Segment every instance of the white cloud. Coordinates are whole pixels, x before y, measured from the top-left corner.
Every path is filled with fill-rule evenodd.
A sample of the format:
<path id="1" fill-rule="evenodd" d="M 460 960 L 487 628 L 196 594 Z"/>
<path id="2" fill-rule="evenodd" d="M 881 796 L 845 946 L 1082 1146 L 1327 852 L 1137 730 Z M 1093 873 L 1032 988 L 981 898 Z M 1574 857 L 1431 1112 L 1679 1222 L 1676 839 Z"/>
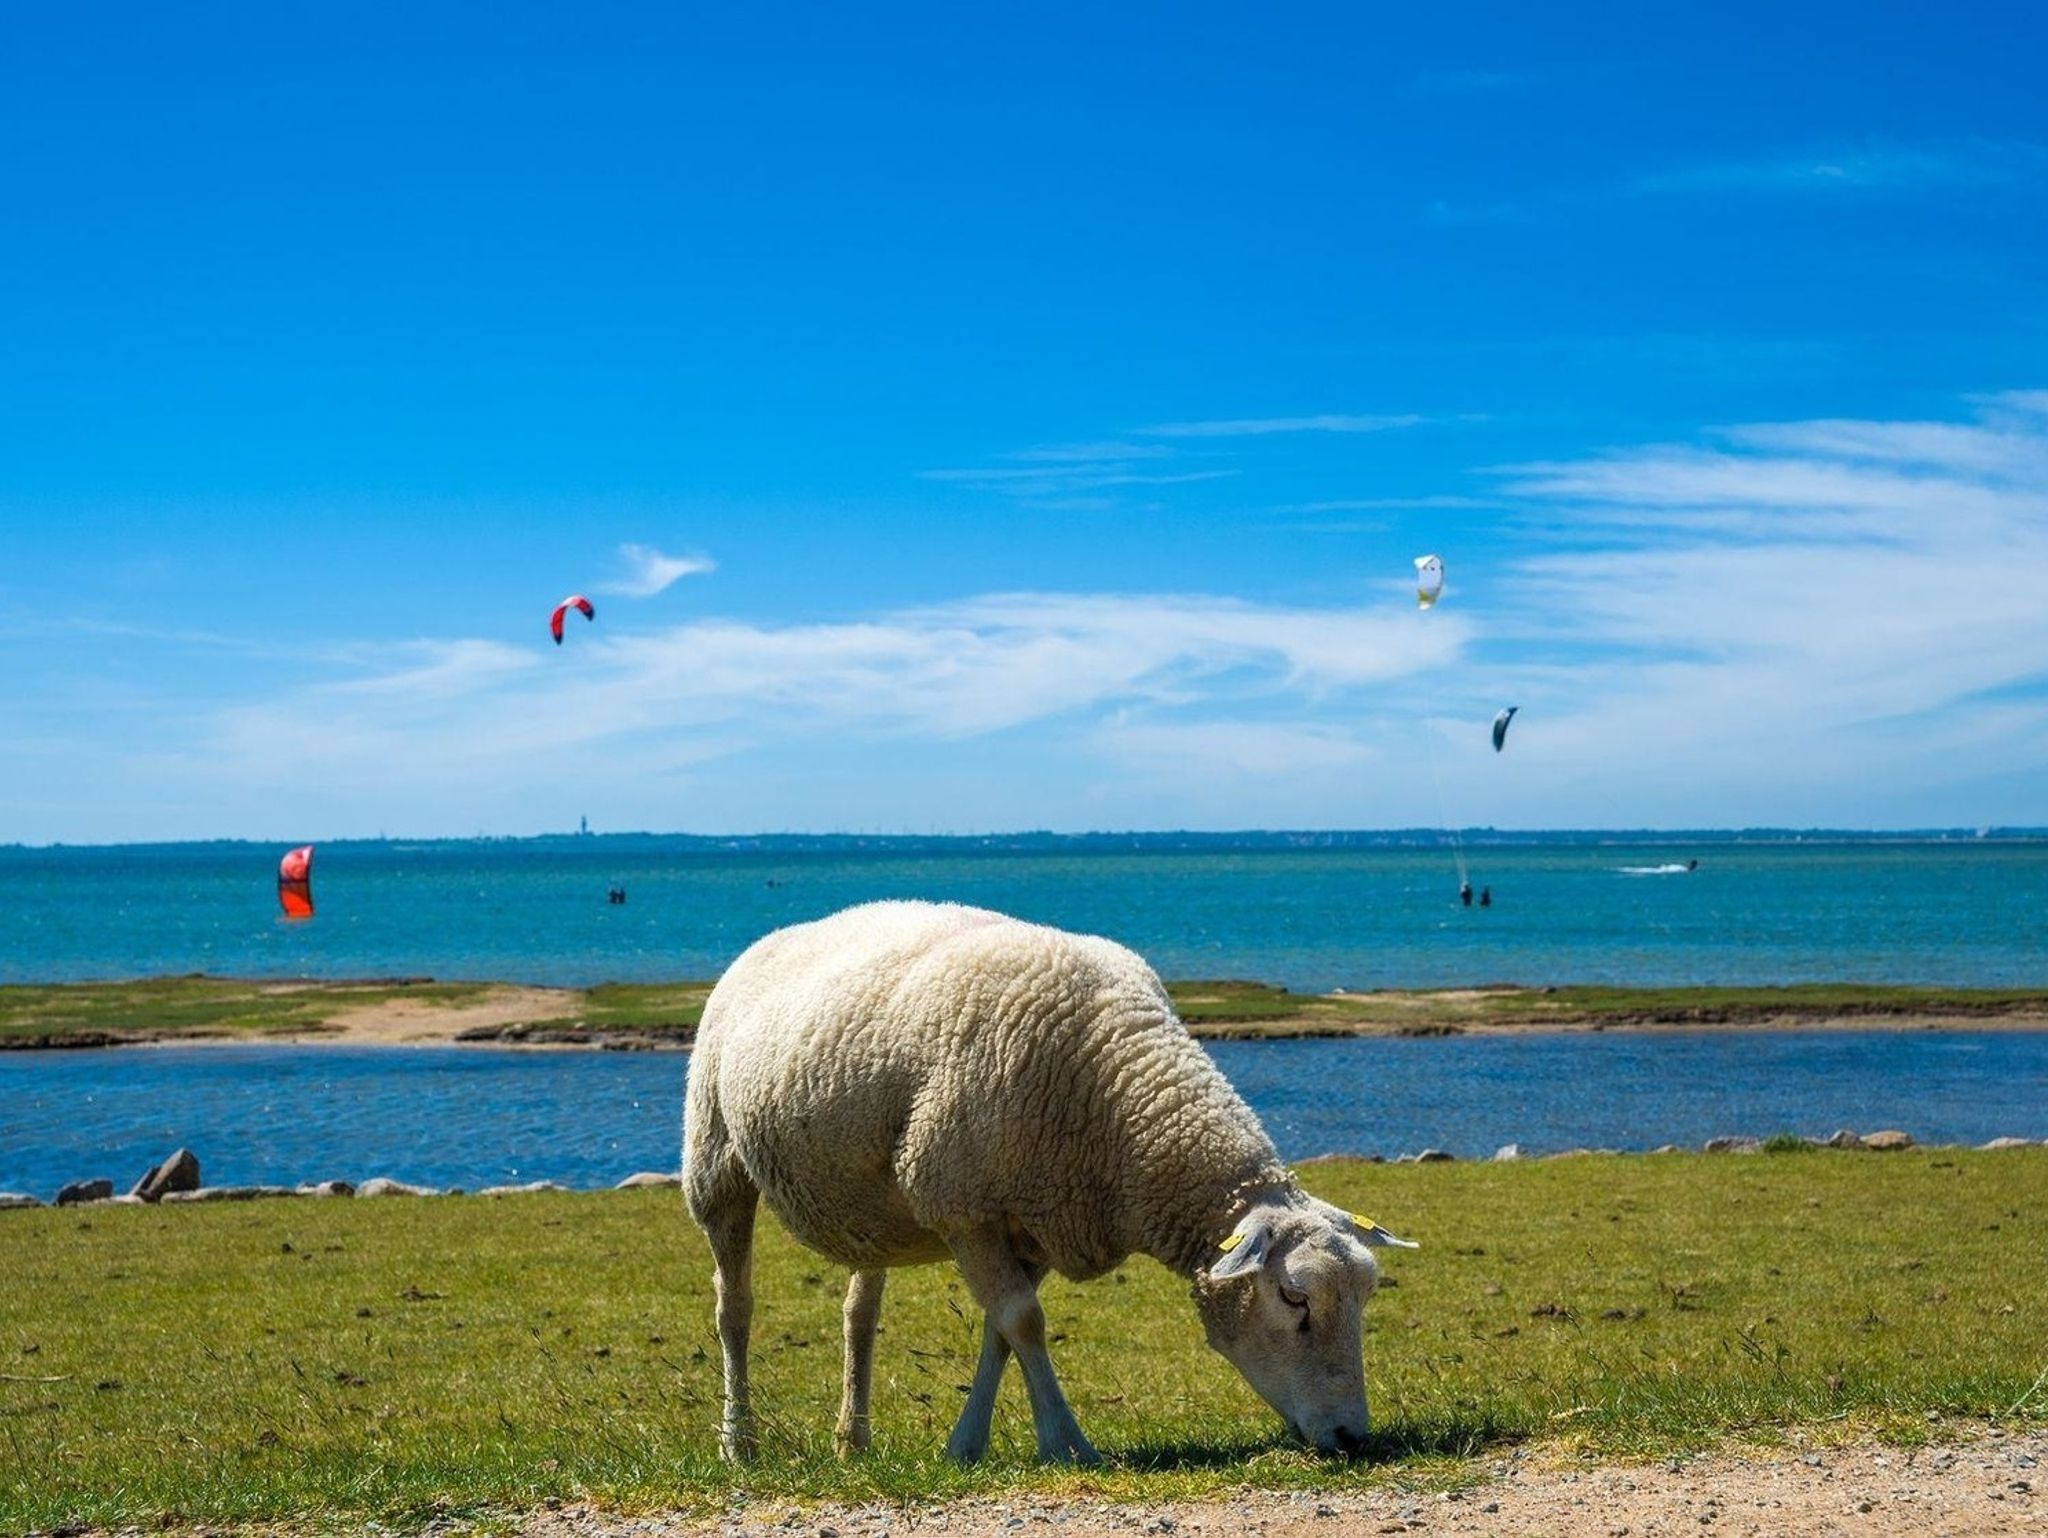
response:
<path id="1" fill-rule="evenodd" d="M 647 635 L 591 637 L 557 656 L 473 640 L 418 644 L 400 667 L 226 711 L 214 765 L 223 772 L 260 779 L 296 773 L 303 749 L 335 771 L 391 784 L 462 783 L 487 770 L 497 781 L 542 779 L 609 766 L 692 761 L 798 740 L 957 741 L 1134 707 L 1152 712 L 1289 699 L 1306 703 L 1446 663 L 1468 636 L 1464 623 L 1417 625 L 1392 590 L 1377 610 L 1288 608 L 1202 595 L 1004 593 L 886 614 L 864 623 L 772 626 L 706 619 Z"/>
<path id="2" fill-rule="evenodd" d="M 2048 169 L 2048 149 L 2036 144 L 1968 139 L 1915 145 L 1875 141 L 1790 155 L 1700 165 L 1638 178 L 1627 190 L 1646 195 L 1728 192 L 1833 194 L 1900 192 L 1939 188 L 1987 188 L 2031 182 Z"/>
<path id="3" fill-rule="evenodd" d="M 1451 68 L 1419 72 L 1410 83 L 1416 94 L 1463 97 L 1488 96 L 1523 90 L 1537 83 L 1541 77 L 1531 72 L 1466 68 Z"/>
<path id="4" fill-rule="evenodd" d="M 315 832 L 560 827 L 587 809 L 613 827 L 903 826 L 1406 826 L 1438 820 L 1432 743 L 1449 820 L 1507 826 L 2043 823 L 2048 809 L 2048 395 L 1989 396 L 1948 422 L 1820 418 L 1709 429 L 1692 440 L 1514 467 L 1495 477 L 1517 520 L 1443 519 L 1450 596 L 1424 617 L 1406 589 L 1408 549 L 1386 550 L 1378 589 L 1316 603 L 1256 602 L 1210 593 L 992 592 L 835 623 L 702 618 L 641 634 L 587 626 L 563 649 L 460 636 L 371 649 L 343 646 L 234 673 L 219 694 L 154 700 L 110 674 L 16 700 L 24 727 L 0 748 L 9 801 L 49 837 L 114 827 L 138 837 L 306 827 Z M 1506 755 L 1485 746 L 1486 723 L 1503 703 L 1523 707 Z"/>
<path id="5" fill-rule="evenodd" d="M 651 546 L 628 542 L 620 545 L 619 550 L 631 569 L 627 575 L 601 587 L 597 591 L 622 596 L 639 598 L 657 595 L 685 576 L 707 573 L 715 569 L 715 562 L 704 556 L 671 556 Z"/>
<path id="6" fill-rule="evenodd" d="M 1008 453 L 999 457 L 1009 460 L 1048 463 L 1085 463 L 1167 457 L 1174 452 L 1168 446 L 1159 444 L 1136 444 L 1120 441 L 1098 441 L 1094 442 L 1043 446 Z"/>
<path id="7" fill-rule="evenodd" d="M 919 478 L 1002 495 L 1041 510 L 1107 511 L 1120 506 L 1119 495 L 1132 489 L 1170 487 L 1233 478 L 1241 473 L 1237 467 L 1216 464 L 1220 450 L 1194 451 L 1195 469 L 1160 463 L 1173 460 L 1183 451 L 1173 443 L 1112 440 L 1040 446 L 999 455 L 1000 465 L 919 471 Z M 1357 434 L 1390 431 L 1420 424 L 1429 419 L 1416 415 L 1377 416 L 1325 414 L 1299 417 L 1170 422 L 1137 429 L 1129 436 L 1149 440 L 1213 440 L 1307 433 Z"/>
<path id="8" fill-rule="evenodd" d="M 1106 755 L 1147 770 L 1185 779 L 1187 772 L 1227 774 L 1233 778 L 1288 782 L 1303 776 L 1356 769 L 1383 755 L 1380 750 L 1337 727 L 1283 722 L 1233 720 L 1188 722 L 1135 719 L 1121 714 L 1101 724 L 1094 734 L 1094 747 Z"/>
<path id="9" fill-rule="evenodd" d="M 1615 789 L 1607 821 L 1885 823 L 2039 820 L 2044 808 L 1973 802 L 1970 788 L 2042 760 L 2048 740 L 2048 423 L 2024 397 L 1996 397 L 1969 423 L 1815 421 L 1742 427 L 1719 434 L 1723 448 L 1657 446 L 1584 461 L 1523 466 L 1507 489 L 1550 507 L 1549 524 L 1575 545 L 1516 562 L 1490 640 L 1516 662 L 1493 671 L 1497 692 L 1526 706 L 1514 750 L 1532 775 L 1531 805 L 1604 780 Z"/>
<path id="10" fill-rule="evenodd" d="M 1371 433 L 1402 429 L 1423 424 L 1429 419 L 1415 414 L 1372 415 L 1344 414 L 1323 414 L 1310 416 L 1170 422 L 1137 429 L 1142 436 L 1171 438 L 1218 438 L 1303 433 Z"/>
<path id="11" fill-rule="evenodd" d="M 1174 485 L 1228 478 L 1240 473 L 1233 469 L 1173 472 L 1137 471 L 1118 464 L 1081 464 L 1025 468 L 1021 467 L 942 469 L 919 472 L 922 479 L 955 483 L 1023 496 L 1037 496 L 1117 487 Z"/>
<path id="12" fill-rule="evenodd" d="M 434 703 L 474 695 L 478 690 L 501 684 L 532 669 L 541 659 L 525 648 L 491 640 L 463 639 L 447 642 L 418 641 L 393 648 L 359 649 L 354 653 L 361 662 L 387 663 L 390 650 L 410 660 L 405 667 L 376 671 L 326 686 L 338 695 L 377 696 L 408 702 Z"/>
<path id="13" fill-rule="evenodd" d="M 1292 505 L 1280 510 L 1295 512 L 1358 511 L 1375 510 L 1469 510 L 1498 508 L 1501 504 L 1498 499 L 1451 494 L 1436 494 L 1423 496 L 1334 499 Z"/>

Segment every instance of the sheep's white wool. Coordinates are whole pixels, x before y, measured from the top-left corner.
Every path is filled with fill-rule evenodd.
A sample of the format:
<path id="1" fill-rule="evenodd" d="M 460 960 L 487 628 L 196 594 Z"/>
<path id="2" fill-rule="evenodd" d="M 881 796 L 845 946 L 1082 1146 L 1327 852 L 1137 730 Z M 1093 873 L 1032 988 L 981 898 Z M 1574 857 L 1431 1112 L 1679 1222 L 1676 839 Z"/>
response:
<path id="1" fill-rule="evenodd" d="M 696 1194 L 735 1159 L 788 1229 L 806 1245 L 852 1268 L 943 1258 L 946 1234 L 997 1217 L 1010 1223 L 1021 1253 L 1076 1279 L 1100 1274 L 1138 1251 L 1192 1276 L 1251 1191 L 1292 1183 L 1258 1121 L 1180 1024 L 1155 973 L 1120 945 L 956 905 L 884 901 L 776 932 L 751 947 L 723 977 L 707 1004 L 689 1070 L 685 1187 Z"/>

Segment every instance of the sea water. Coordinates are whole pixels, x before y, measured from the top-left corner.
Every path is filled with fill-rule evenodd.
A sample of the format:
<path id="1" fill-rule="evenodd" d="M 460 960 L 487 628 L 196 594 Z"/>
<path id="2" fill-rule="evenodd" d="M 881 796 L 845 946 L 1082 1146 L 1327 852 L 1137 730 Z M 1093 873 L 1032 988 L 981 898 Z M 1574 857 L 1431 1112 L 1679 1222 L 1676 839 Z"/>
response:
<path id="1" fill-rule="evenodd" d="M 112 979 L 196 972 L 252 977 L 435 977 L 569 985 L 711 977 L 760 934 L 864 900 L 916 897 L 972 903 L 1126 942 L 1171 978 L 1255 978 L 1310 990 L 1591 982 L 1673 985 L 1837 980 L 1983 986 L 2048 984 L 2048 842 L 1478 846 L 1464 851 L 1474 887 L 1491 887 L 1492 907 L 1461 907 L 1451 850 L 1439 848 L 1112 847 L 979 848 L 954 840 L 904 840 L 869 850 L 723 849 L 699 840 L 563 838 L 521 841 L 367 842 L 323 845 L 315 859 L 316 918 L 287 924 L 275 904 L 276 848 L 247 844 L 0 850 L 0 983 Z"/>
<path id="2" fill-rule="evenodd" d="M 241 845 L 0 851 L 0 982 L 106 979 L 197 972 L 254 977 L 430 976 L 561 984 L 710 977 L 767 930 L 878 897 L 930 897 L 974 903 L 1128 942 L 1169 977 L 1254 977 L 1308 989 L 1598 982 L 1665 984 L 1862 980 L 1984 986 L 2048 986 L 2048 842 L 1555 845 L 1468 848 L 1473 883 L 1493 888 L 1493 907 L 1461 907 L 1450 850 L 1435 848 L 1104 847 L 982 848 L 913 839 L 881 849 L 722 849 L 679 839 L 330 844 L 315 857 L 316 918 L 288 925 L 275 916 L 275 848 Z M 123 1185 L 175 1146 L 194 1147 L 210 1181 L 279 1183 L 377 1174 L 462 1187 L 544 1178 L 584 1187 L 677 1163 L 684 1058 L 671 1054 L 525 1053 L 477 1049 L 220 1046 L 0 1055 L 0 1187 L 49 1195 L 60 1182 L 103 1173 Z M 1929 1141 L 2048 1136 L 2048 1035 L 1839 1031 L 1756 1035 L 1600 1035 L 1210 1044 L 1288 1155 L 1589 1146 L 1644 1148 L 1718 1135 L 1900 1126 Z"/>
<path id="3" fill-rule="evenodd" d="M 50 1197 L 62 1182 L 104 1175 L 123 1188 L 176 1146 L 193 1147 L 209 1183 L 281 1183 L 378 1175 L 464 1189 L 549 1178 L 577 1188 L 608 1185 L 637 1170 L 673 1170 L 679 1164 L 685 1053 L 526 1052 L 493 1048 L 234 1045 L 0 1053 L 0 1187 Z M 1534 1153 L 1583 1146 L 1638 1150 L 1730 1133 L 1823 1135 L 1837 1128 L 1905 1127 L 1923 1141 L 1977 1143 L 1998 1135 L 2048 1137 L 2048 1036 L 2027 1033 L 1826 1031 L 1753 1034 L 1628 1034 L 1215 1042 L 1206 1047 L 1290 1159 L 1328 1152 L 1392 1155 L 1433 1147 L 1475 1158 L 1513 1141 Z"/>

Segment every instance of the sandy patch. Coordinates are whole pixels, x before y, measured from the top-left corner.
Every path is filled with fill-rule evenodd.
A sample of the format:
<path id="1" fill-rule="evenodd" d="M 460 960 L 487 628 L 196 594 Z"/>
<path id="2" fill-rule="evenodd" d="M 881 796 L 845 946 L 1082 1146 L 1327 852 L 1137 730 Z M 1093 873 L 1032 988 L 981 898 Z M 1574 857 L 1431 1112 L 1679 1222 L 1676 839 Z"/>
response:
<path id="1" fill-rule="evenodd" d="M 581 1007 L 581 994 L 573 990 L 500 985 L 473 1002 L 458 1004 L 400 997 L 343 1009 L 330 1016 L 323 1028 L 303 1033 L 265 1037 L 271 1041 L 375 1044 L 382 1045 L 446 1043 L 462 1031 L 574 1018 Z"/>
<path id="2" fill-rule="evenodd" d="M 876 1538 L 913 1531 L 952 1538 L 1029 1538 L 1042 1532 L 1068 1538 L 1131 1538 L 1135 1535 L 1258 1534 L 1268 1538 L 1334 1538 L 1351 1534 L 1556 1535 L 1560 1538 L 1657 1538 L 1661 1535 L 1740 1535 L 1744 1538 L 1867 1538 L 2047 1534 L 2048 1430 L 2009 1435 L 1995 1431 L 1936 1447 L 1727 1452 L 1685 1461 L 1561 1468 L 1518 1455 L 1490 1462 L 1485 1483 L 1451 1495 L 1247 1492 L 1213 1502 L 1128 1505 L 1034 1500 L 1026 1494 L 917 1508 L 799 1508 L 774 1500 L 736 1508 L 724 1518 L 623 1516 L 577 1507 L 534 1513 L 521 1528 L 526 1538 L 754 1538 L 801 1534 L 808 1538 Z"/>

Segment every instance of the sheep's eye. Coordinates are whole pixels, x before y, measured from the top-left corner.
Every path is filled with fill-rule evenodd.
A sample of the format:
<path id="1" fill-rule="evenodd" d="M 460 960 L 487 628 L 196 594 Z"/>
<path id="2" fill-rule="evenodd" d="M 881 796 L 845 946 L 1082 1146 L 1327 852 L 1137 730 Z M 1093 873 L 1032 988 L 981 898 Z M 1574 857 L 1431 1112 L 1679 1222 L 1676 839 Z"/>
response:
<path id="1" fill-rule="evenodd" d="M 1282 1283 L 1279 1288 L 1280 1294 L 1284 1302 L 1290 1306 L 1305 1309 L 1308 1302 L 1306 1294 Z"/>

